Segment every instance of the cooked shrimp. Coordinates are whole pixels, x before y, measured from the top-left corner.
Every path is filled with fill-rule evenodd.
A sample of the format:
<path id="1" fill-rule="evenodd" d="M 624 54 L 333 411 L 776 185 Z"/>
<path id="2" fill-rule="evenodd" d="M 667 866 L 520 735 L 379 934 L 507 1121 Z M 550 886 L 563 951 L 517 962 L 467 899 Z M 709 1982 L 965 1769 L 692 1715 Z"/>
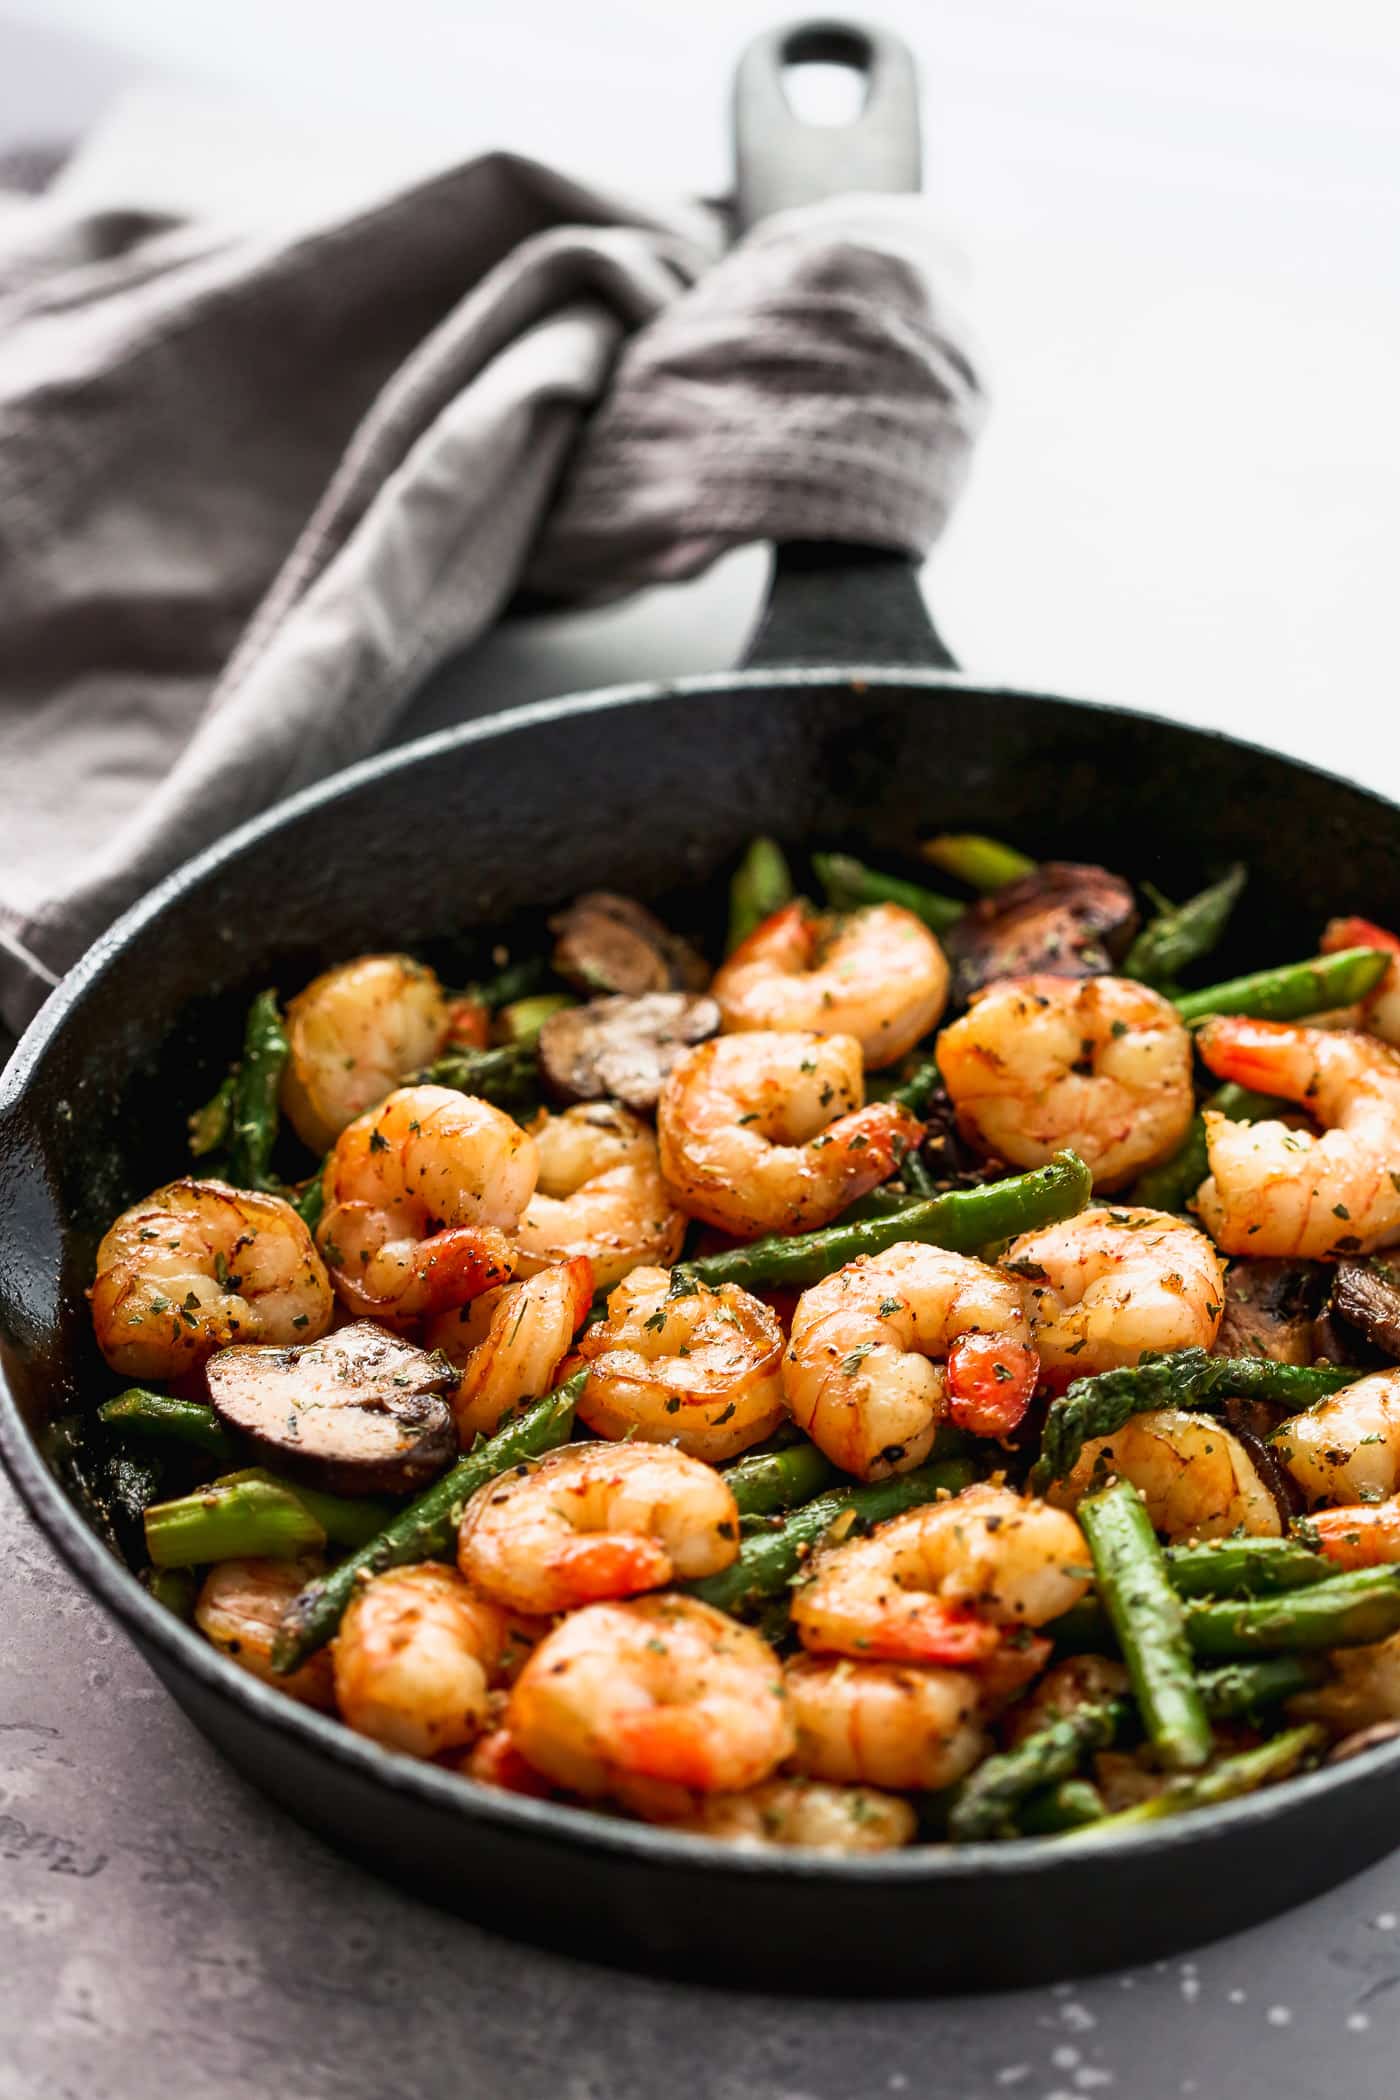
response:
<path id="1" fill-rule="evenodd" d="M 1387 968 L 1378 985 L 1347 1017 L 1371 1034 L 1394 1047 L 1400 1047 L 1400 937 L 1359 916 L 1332 919 L 1326 927 L 1320 947 L 1325 954 L 1357 947 L 1366 947 L 1390 950 L 1396 958 Z"/>
<path id="2" fill-rule="evenodd" d="M 1318 1510 L 1306 1521 L 1306 1538 L 1326 1557 L 1346 1570 L 1400 1562 L 1400 1496 L 1382 1502 Z"/>
<path id="3" fill-rule="evenodd" d="M 1169 1408 L 1140 1413 L 1111 1435 L 1086 1442 L 1071 1473 L 1049 1492 L 1057 1507 L 1075 1509 L 1083 1496 L 1115 1474 L 1128 1480 L 1142 1495 L 1155 1528 L 1170 1540 L 1222 1538 L 1236 1533 L 1275 1538 L 1284 1530 L 1278 1504 L 1243 1443 L 1216 1418 Z"/>
<path id="4" fill-rule="evenodd" d="M 795 1594 L 791 1618 L 805 1648 L 876 1660 L 923 1662 L 954 1666 L 978 1664 L 996 1653 L 1007 1627 L 1036 1628 L 1070 1608 L 1087 1592 L 1091 1569 L 1087 1546 L 1077 1523 L 1062 1511 L 1000 1487 L 981 1484 L 943 1502 L 919 1506 L 879 1525 L 869 1536 L 822 1549 L 810 1578 Z"/>
<path id="5" fill-rule="evenodd" d="M 1190 1035 L 1169 1000 L 1141 984 L 1111 976 L 1080 980 L 1034 975 L 997 981 L 975 996 L 968 1012 L 939 1035 L 938 1064 L 964 1134 L 988 1153 L 1026 1168 L 1044 1163 L 1065 1146 L 1075 1150 L 1092 1170 L 1095 1189 L 1111 1190 L 1179 1149 L 1194 1111 Z"/>
<path id="6" fill-rule="evenodd" d="M 405 955 L 367 955 L 324 972 L 290 1001 L 285 1012 L 289 1053 L 281 1084 L 281 1106 L 304 1143 L 317 1153 L 326 1151 L 346 1126 L 436 1056 L 450 1031 L 449 1008 L 435 973 Z"/>
<path id="7" fill-rule="evenodd" d="M 319 1339 L 329 1326 L 333 1305 L 329 1277 L 304 1223 L 281 1197 L 234 1189 L 219 1181 L 183 1179 L 164 1186 L 117 1218 L 99 1245 L 95 1279 L 89 1294 L 97 1343 L 107 1363 L 122 1375 L 142 1379 L 171 1379 L 197 1368 L 216 1350 L 235 1342 L 288 1344 Z"/>
<path id="8" fill-rule="evenodd" d="M 866 1784 L 897 1791 L 936 1790 L 955 1783 L 977 1763 L 990 1746 L 983 1726 L 978 1680 L 972 1671 L 803 1655 L 787 1662 L 784 1673 L 790 1715 L 796 1731 L 795 1764 L 800 1772 L 828 1782 Z"/>
<path id="9" fill-rule="evenodd" d="M 786 1030 L 847 1034 L 858 1038 L 867 1069 L 891 1064 L 906 1053 L 935 1025 L 946 1003 L 950 968 L 936 939 L 915 915 L 893 904 L 873 905 L 841 918 L 810 913 L 801 903 L 792 903 L 765 920 L 721 966 L 710 985 L 727 1031 Z"/>
<path id="10" fill-rule="evenodd" d="M 316 1237 L 341 1297 L 352 1311 L 399 1328 L 462 1303 L 510 1277 L 514 1253 L 505 1236 L 515 1228 L 533 1192 L 536 1168 L 533 1140 L 506 1115 L 483 1100 L 441 1087 L 421 1086 L 398 1090 L 343 1131 L 323 1169 L 325 1207 Z"/>
<path id="11" fill-rule="evenodd" d="M 478 1433 L 492 1434 L 507 1413 L 524 1400 L 544 1394 L 554 1385 L 560 1366 L 590 1306 L 593 1293 L 592 1267 L 582 1255 L 487 1294 L 441 1315 L 427 1326 L 426 1347 L 440 1350 L 463 1371 L 451 1400 L 463 1450 Z"/>
<path id="12" fill-rule="evenodd" d="M 1205 1233 L 1171 1215 L 1140 1207 L 1094 1207 L 1055 1225 L 1018 1236 L 1001 1257 L 1001 1266 L 1023 1280 L 1028 1296 L 1031 1327 L 1044 1374 L 1053 1382 L 1137 1363 L 1144 1351 L 1213 1346 L 1225 1306 L 1224 1265 Z"/>
<path id="13" fill-rule="evenodd" d="M 738 1556 L 739 1518 L 730 1488 L 711 1467 L 667 1446 L 598 1443 L 574 1445 L 552 1452 L 537 1465 L 491 1481 L 469 1503 L 459 1530 L 458 1557 L 463 1576 L 488 1595 L 525 1613 L 548 1614 L 718 1572 Z"/>
<path id="14" fill-rule="evenodd" d="M 760 1784 L 791 1754 L 794 1743 L 778 1657 L 759 1635 L 699 1600 L 671 1594 L 623 1603 L 595 1604 L 568 1616 L 533 1652 L 511 1694 L 506 1716 L 509 1733 L 530 1766 L 579 1795 L 632 1800 L 652 1814 L 684 1814 L 692 1792 L 739 1792 Z"/>
<path id="15" fill-rule="evenodd" d="M 799 1847 L 834 1854 L 866 1854 L 911 1844 L 917 1831 L 917 1818 L 909 1802 L 867 1786 L 840 1786 L 805 1778 L 778 1778 L 742 1793 L 717 1793 L 704 1796 L 694 1812 L 673 1822 L 671 1827 L 746 1848 Z"/>
<path id="16" fill-rule="evenodd" d="M 784 1389 L 792 1416 L 837 1466 L 868 1480 L 911 1469 L 925 1458 L 944 1413 L 979 1433 L 1005 1433 L 1019 1420 L 1035 1387 L 1037 1371 L 1020 1283 L 974 1259 L 921 1243 L 903 1241 L 877 1255 L 861 1257 L 803 1292 L 793 1316 L 783 1371 Z"/>
<path id="17" fill-rule="evenodd" d="M 716 1288 L 700 1283 L 673 1297 L 670 1274 L 660 1268 L 637 1269 L 609 1295 L 605 1320 L 592 1326 L 580 1339 L 578 1355 L 591 1369 L 576 1412 L 599 1436 L 675 1444 L 683 1452 L 717 1465 L 769 1435 L 785 1417 L 782 1377 L 783 1329 L 768 1306 L 733 1283 Z"/>
<path id="18" fill-rule="evenodd" d="M 1309 1504 L 1380 1504 L 1400 1490 L 1400 1368 L 1387 1368 L 1357 1380 L 1311 1408 L 1288 1419 L 1272 1439 L 1272 1448 L 1301 1488 Z"/>
<path id="19" fill-rule="evenodd" d="M 594 1289 L 607 1289 L 641 1264 L 670 1265 L 680 1252 L 687 1221 L 662 1180 L 655 1135 L 645 1123 L 614 1101 L 586 1102 L 558 1114 L 543 1113 L 528 1127 L 536 1148 L 539 1180 L 515 1234 L 517 1274 L 528 1276 L 538 1269 L 585 1255 L 592 1262 Z"/>
<path id="20" fill-rule="evenodd" d="M 662 1171 L 676 1199 L 689 1213 L 738 1238 L 816 1229 L 889 1176 L 923 1131 L 911 1113 L 894 1103 L 865 1104 L 861 1046 L 853 1035 L 770 1030 L 728 1035 L 700 1044 L 679 1058 L 663 1088 L 656 1115 Z"/>
<path id="21" fill-rule="evenodd" d="M 1400 1240 L 1400 1054 L 1370 1036 L 1228 1016 L 1212 1019 L 1198 1032 L 1197 1045 L 1205 1062 L 1218 1076 L 1303 1105 L 1324 1128 L 1320 1137 L 1292 1129 L 1280 1121 L 1235 1122 L 1208 1110 L 1205 1116 L 1210 1173 L 1193 1204 L 1219 1245 L 1229 1253 L 1317 1258 L 1374 1250 Z"/>
<path id="22" fill-rule="evenodd" d="M 509 1614 L 477 1593 L 454 1570 L 431 1562 L 391 1569 L 371 1579 L 352 1596 L 332 1648 L 336 1700 L 341 1716 L 352 1729 L 407 1754 L 426 1758 L 472 1741 L 486 1719 L 488 1687 L 503 1675 L 518 1646 Z"/>
<path id="23" fill-rule="evenodd" d="M 194 1608 L 194 1623 L 215 1648 L 243 1669 L 302 1703 L 327 1711 L 334 1710 L 334 1688 L 329 1650 L 318 1650 L 293 1674 L 277 1674 L 272 1668 L 272 1647 L 285 1611 L 304 1585 L 323 1571 L 323 1562 L 315 1555 L 295 1559 L 242 1558 L 222 1561 L 211 1567 L 202 1584 Z"/>

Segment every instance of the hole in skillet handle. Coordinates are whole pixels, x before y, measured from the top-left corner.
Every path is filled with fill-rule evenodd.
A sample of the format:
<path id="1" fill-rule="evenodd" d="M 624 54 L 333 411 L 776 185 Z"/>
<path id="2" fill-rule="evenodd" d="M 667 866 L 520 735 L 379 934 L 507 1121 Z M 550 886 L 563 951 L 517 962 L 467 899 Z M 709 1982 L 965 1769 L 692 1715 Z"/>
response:
<path id="1" fill-rule="evenodd" d="M 923 185 L 919 85 L 914 55 L 900 38 L 869 25 L 814 18 L 764 32 L 747 47 L 736 70 L 733 105 L 736 230 L 741 233 L 775 212 L 846 193 L 912 194 Z M 903 551 L 805 541 L 777 547 L 767 601 L 742 666 L 881 664 L 956 668 L 926 612 L 915 561 Z M 864 98 L 852 120 L 839 124 L 806 121 L 794 108 L 785 84 L 786 71 L 808 65 L 840 65 L 863 76 Z"/>

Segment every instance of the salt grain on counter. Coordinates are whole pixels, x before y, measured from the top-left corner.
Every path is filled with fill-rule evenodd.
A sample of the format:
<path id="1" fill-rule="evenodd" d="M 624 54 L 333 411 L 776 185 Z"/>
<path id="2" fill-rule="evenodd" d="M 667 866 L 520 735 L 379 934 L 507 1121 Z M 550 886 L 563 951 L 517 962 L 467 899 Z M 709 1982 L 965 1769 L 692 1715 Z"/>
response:
<path id="1" fill-rule="evenodd" d="M 1283 2027 L 1291 2024 L 1293 2016 L 1290 2008 L 1282 2005 L 1274 2005 L 1267 2009 L 1266 2018 L 1269 2024 L 1278 2027 Z"/>
<path id="2" fill-rule="evenodd" d="M 1376 1929 L 1384 1931 L 1391 1931 L 1395 1930 L 1400 1921 L 1395 1912 L 1387 1911 L 1377 1915 L 1374 1921 Z"/>

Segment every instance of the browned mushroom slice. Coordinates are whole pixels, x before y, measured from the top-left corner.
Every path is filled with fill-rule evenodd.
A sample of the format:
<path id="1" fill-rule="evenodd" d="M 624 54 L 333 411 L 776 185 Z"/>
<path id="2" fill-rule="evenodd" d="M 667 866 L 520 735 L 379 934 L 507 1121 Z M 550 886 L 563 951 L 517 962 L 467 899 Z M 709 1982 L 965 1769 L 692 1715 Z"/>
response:
<path id="1" fill-rule="evenodd" d="M 639 903 L 620 895 L 598 890 L 584 894 L 549 922 L 557 938 L 553 961 L 557 974 L 587 993 L 635 996 L 673 990 L 702 990 L 709 980 L 709 970 L 702 957 Z"/>
<path id="2" fill-rule="evenodd" d="M 444 1359 L 426 1352 L 368 1322 L 356 1322 L 310 1344 L 287 1348 L 239 1344 L 217 1353 L 206 1367 L 210 1399 L 221 1420 L 275 1458 L 280 1470 L 335 1493 L 409 1492 L 437 1475 L 457 1452 L 454 1418 L 444 1395 L 456 1377 Z"/>
<path id="3" fill-rule="evenodd" d="M 1312 1364 L 1317 1354 L 1313 1326 L 1326 1294 L 1329 1271 L 1321 1262 L 1281 1259 L 1238 1259 L 1231 1262 L 1226 1275 L 1224 1310 L 1213 1353 L 1230 1358 L 1257 1357 L 1294 1365 Z"/>
<path id="4" fill-rule="evenodd" d="M 1344 1259 L 1337 1264 L 1329 1310 L 1389 1358 L 1400 1361 L 1400 1274 L 1379 1259 Z"/>
<path id="5" fill-rule="evenodd" d="M 545 1021 L 539 1040 L 539 1064 L 545 1084 L 555 1097 L 569 1102 L 614 1098 L 638 1113 L 654 1110 L 665 1077 L 685 1049 L 719 1032 L 720 1011 L 713 998 L 683 993 L 655 993 L 636 998 L 610 997 L 556 1012 Z"/>
<path id="6" fill-rule="evenodd" d="M 1075 977 L 1109 974 L 1126 949 L 1136 928 L 1137 916 L 1132 890 L 1126 882 L 1098 865 L 1046 862 L 1026 876 L 979 900 L 941 938 L 953 969 L 953 997 L 964 1002 L 976 991 L 995 980 L 1040 972 Z"/>

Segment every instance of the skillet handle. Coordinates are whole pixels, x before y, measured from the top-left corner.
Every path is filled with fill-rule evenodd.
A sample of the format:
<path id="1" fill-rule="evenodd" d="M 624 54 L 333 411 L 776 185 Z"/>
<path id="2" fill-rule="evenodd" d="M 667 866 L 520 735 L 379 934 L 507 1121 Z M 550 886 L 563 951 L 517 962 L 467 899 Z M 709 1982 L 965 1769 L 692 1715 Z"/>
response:
<path id="1" fill-rule="evenodd" d="M 738 65 L 734 86 L 735 214 L 740 233 L 776 211 L 852 192 L 906 194 L 921 189 L 922 165 L 918 75 L 913 55 L 902 39 L 869 25 L 814 18 L 764 32 L 749 44 Z M 824 542 L 802 542 L 776 547 L 766 607 L 743 659 L 744 668 L 804 662 L 899 663 L 956 668 L 927 614 L 914 560 L 903 552 Z M 866 76 L 865 104 L 853 121 L 841 126 L 807 124 L 794 113 L 784 88 L 783 70 L 806 62 L 845 65 Z"/>

